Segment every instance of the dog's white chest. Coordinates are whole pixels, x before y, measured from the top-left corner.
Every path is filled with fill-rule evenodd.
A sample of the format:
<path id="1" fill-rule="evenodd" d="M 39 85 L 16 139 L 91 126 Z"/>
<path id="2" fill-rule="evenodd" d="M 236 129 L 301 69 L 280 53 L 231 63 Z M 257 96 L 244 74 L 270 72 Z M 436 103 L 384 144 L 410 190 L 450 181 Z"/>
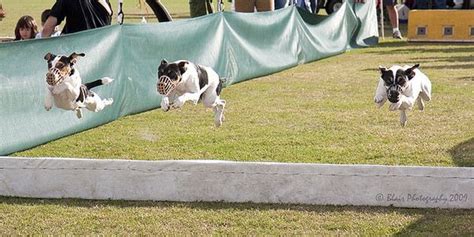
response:
<path id="1" fill-rule="evenodd" d="M 80 91 L 81 80 L 79 75 L 75 75 L 64 80 L 61 84 L 54 86 L 50 86 L 48 87 L 51 92 L 53 96 L 55 105 L 56 107 L 68 110 L 73 110 L 77 108 L 76 99 L 78 98 Z"/>

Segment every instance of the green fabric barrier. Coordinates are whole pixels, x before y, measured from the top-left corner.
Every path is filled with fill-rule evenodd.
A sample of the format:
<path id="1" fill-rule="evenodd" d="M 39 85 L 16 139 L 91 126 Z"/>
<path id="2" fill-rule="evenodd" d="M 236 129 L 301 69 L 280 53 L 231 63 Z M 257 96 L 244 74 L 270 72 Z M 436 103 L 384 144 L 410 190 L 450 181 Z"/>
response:
<path id="1" fill-rule="evenodd" d="M 4 43 L 0 44 L 0 155 L 5 155 L 104 124 L 123 116 L 158 108 L 161 97 L 156 93 L 157 68 L 161 60 L 165 58 L 170 61 L 185 59 L 201 64 L 211 66 L 223 77 L 227 78 L 227 86 L 253 78 L 277 72 L 294 66 L 345 52 L 347 49 L 375 44 L 378 37 L 375 6 L 372 0 L 365 4 L 344 3 L 340 10 L 329 16 L 316 16 L 292 7 L 271 12 L 255 13 L 242 13 L 226 12 L 180 21 L 155 24 L 127 25 L 115 25 L 54 38 Z M 84 109 L 84 118 L 78 119 L 73 111 L 65 111 L 54 107 L 51 111 L 46 112 L 43 105 L 46 92 L 45 75 L 47 71 L 47 64 L 43 57 L 48 52 L 68 55 L 74 52 L 82 52 L 86 54 L 85 58 L 80 58 L 76 66 L 82 76 L 83 84 L 106 76 L 116 79 L 110 84 L 93 89 L 103 98 L 113 97 L 114 101 L 113 105 L 96 114 Z"/>

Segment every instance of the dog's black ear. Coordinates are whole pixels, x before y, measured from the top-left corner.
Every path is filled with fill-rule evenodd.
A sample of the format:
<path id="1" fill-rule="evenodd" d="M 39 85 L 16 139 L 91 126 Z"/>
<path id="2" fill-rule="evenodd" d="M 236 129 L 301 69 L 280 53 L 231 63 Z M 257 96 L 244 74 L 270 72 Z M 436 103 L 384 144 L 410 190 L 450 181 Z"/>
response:
<path id="1" fill-rule="evenodd" d="M 168 64 L 167 60 L 165 59 L 163 59 L 158 67 L 158 73 L 164 73 L 164 70 L 165 68 Z"/>
<path id="2" fill-rule="evenodd" d="M 57 56 L 53 54 L 48 52 L 44 57 L 44 59 L 48 61 L 48 62 L 52 60 Z"/>
<path id="3" fill-rule="evenodd" d="M 387 68 L 379 65 L 379 69 L 381 74 L 385 73 L 387 70 Z"/>
<path id="4" fill-rule="evenodd" d="M 70 61 L 71 66 L 72 65 L 73 65 L 77 62 L 77 58 L 80 57 L 84 57 L 85 55 L 84 53 L 80 53 L 78 54 L 75 52 L 74 52 L 68 57 Z"/>
<path id="5" fill-rule="evenodd" d="M 414 70 L 419 67 L 419 64 L 415 64 L 414 66 L 405 70 L 405 73 L 409 80 L 410 80 L 415 77 L 415 72 Z"/>
<path id="6" fill-rule="evenodd" d="M 178 63 L 178 67 L 180 71 L 181 74 L 184 74 L 186 71 L 186 65 L 190 62 L 186 61 L 182 61 Z"/>

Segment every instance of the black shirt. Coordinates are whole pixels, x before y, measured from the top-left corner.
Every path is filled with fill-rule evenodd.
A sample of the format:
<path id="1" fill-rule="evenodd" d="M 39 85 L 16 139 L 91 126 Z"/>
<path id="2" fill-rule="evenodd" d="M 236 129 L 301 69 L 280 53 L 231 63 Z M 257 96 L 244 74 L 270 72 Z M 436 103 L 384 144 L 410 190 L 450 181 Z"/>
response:
<path id="1" fill-rule="evenodd" d="M 57 0 L 53 7 L 50 14 L 58 19 L 58 26 L 66 17 L 66 23 L 62 31 L 62 34 L 66 34 L 80 31 L 90 29 L 101 27 L 106 25 L 110 25 L 111 21 L 111 16 L 105 8 L 96 0 Z M 111 9 L 109 0 L 106 0 L 107 3 Z"/>

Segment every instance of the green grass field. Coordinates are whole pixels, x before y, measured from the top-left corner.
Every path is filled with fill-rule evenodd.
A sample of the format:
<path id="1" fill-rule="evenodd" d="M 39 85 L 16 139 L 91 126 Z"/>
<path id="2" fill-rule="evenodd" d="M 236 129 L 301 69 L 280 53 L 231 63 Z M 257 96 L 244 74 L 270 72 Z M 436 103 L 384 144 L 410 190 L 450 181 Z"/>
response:
<path id="1" fill-rule="evenodd" d="M 402 165 L 474 166 L 474 44 L 413 44 L 388 40 L 374 47 L 357 50 L 228 87 L 223 92 L 222 97 L 227 100 L 226 122 L 219 130 L 213 127 L 212 112 L 199 106 L 186 105 L 182 110 L 165 113 L 158 109 L 120 119 L 106 125 L 51 142 L 26 151 L 16 153 L 11 156 L 46 156 L 160 160 L 169 159 L 218 159 L 229 160 Z M 474 236 L 474 210 L 455 210 L 296 205 L 154 202 L 26 199 L 2 197 L 0 201 L 0 235 L 62 234 L 173 235 L 264 235 L 411 236 Z M 386 106 L 378 110 L 373 103 L 373 95 L 378 79 L 378 65 L 409 64 L 420 63 L 422 69 L 433 82 L 433 100 L 427 103 L 425 112 L 410 111 L 408 127 L 401 128 L 398 121 L 398 113 L 388 111 Z M 40 10 L 51 5 L 52 1 L 31 1 L 31 6 L 22 1 L 2 0 L 8 15 L 1 23 L 0 36 L 8 35 L 3 26 L 17 9 L 28 9 L 39 17 Z M 184 16 L 187 9 L 187 1 L 176 1 L 176 6 Z"/>
<path id="2" fill-rule="evenodd" d="M 62 235 L 66 234 L 81 235 L 99 234 L 110 235 L 223 235 L 282 235 L 345 236 L 470 236 L 474 235 L 474 210 L 456 210 L 384 208 L 329 206 L 289 205 L 248 204 L 202 203 L 141 202 L 73 200 L 39 200 L 11 198 L 0 198 L 0 235 L 28 235 L 35 234 Z"/>
<path id="3" fill-rule="evenodd" d="M 26 151 L 12 154 L 16 156 L 47 156 L 159 160 L 172 159 L 214 159 L 248 161 L 306 162 L 315 163 L 456 166 L 474 166 L 473 138 L 474 86 L 473 71 L 474 46 L 465 44 L 452 45 L 444 44 L 409 44 L 405 42 L 385 42 L 375 47 L 354 50 L 344 54 L 311 63 L 261 78 L 230 86 L 223 91 L 222 97 L 227 100 L 226 122 L 219 130 L 213 127 L 212 111 L 203 109 L 202 105 L 187 105 L 182 109 L 164 113 L 160 109 L 125 117 L 101 127 L 66 137 Z M 433 85 L 433 100 L 427 103 L 426 111 L 410 110 L 408 125 L 404 129 L 399 125 L 399 112 L 389 112 L 387 106 L 377 110 L 372 100 L 379 76 L 378 65 L 409 64 L 420 63 L 423 71 L 431 78 Z"/>

